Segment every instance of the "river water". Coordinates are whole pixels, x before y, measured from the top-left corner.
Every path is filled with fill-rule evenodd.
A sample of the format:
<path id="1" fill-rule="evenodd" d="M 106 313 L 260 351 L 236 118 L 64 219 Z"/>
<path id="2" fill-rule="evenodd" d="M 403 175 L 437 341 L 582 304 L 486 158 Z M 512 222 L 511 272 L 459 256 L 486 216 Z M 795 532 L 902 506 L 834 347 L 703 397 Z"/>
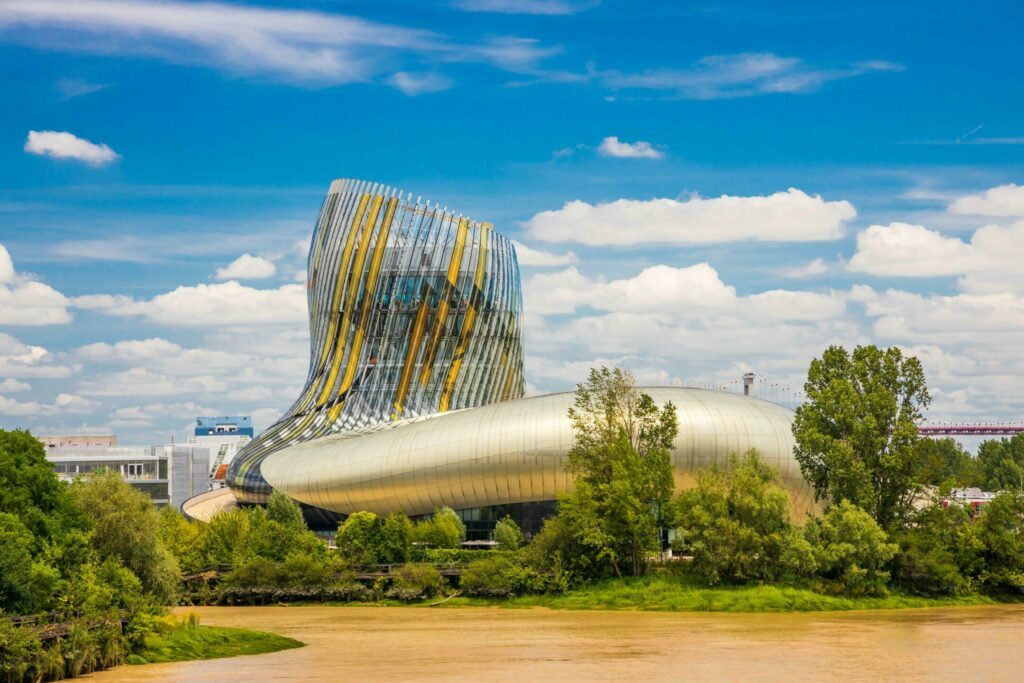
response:
<path id="1" fill-rule="evenodd" d="M 211 681 L 294 681 L 445 680 L 529 681 L 594 679 L 611 680 L 873 680 L 988 681 L 1024 680 L 1024 606 L 1007 606 L 800 614 L 734 614 L 556 611 L 542 609 L 279 606 L 195 608 L 204 624 L 265 629 L 304 641 L 306 647 L 270 654 L 194 662 L 121 667 L 92 676 L 98 681 Z"/>

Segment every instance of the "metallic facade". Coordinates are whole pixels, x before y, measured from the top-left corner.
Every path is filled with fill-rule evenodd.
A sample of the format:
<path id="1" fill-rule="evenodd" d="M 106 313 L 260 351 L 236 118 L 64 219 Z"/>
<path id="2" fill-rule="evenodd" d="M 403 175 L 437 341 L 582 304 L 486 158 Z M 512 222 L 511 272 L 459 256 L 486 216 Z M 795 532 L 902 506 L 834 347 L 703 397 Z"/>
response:
<path id="1" fill-rule="evenodd" d="M 443 505 L 459 509 L 555 499 L 559 493 L 572 489 L 572 479 L 565 471 L 566 456 L 574 441 L 567 413 L 575 394 L 563 393 L 521 399 L 308 441 L 272 454 L 262 466 L 267 482 L 304 504 L 344 514 L 366 509 L 382 515 L 398 510 L 410 515 L 428 513 Z M 696 472 L 712 465 L 727 466 L 730 455 L 757 449 L 765 461 L 779 469 L 797 512 L 813 507 L 813 495 L 793 457 L 792 412 L 773 403 L 723 392 L 681 388 L 644 389 L 659 405 L 670 401 L 676 406 L 680 429 L 672 450 L 677 489 L 694 485 Z"/>
<path id="2" fill-rule="evenodd" d="M 261 472 L 266 459 L 277 451 L 333 434 L 522 397 L 524 389 L 520 327 L 522 308 L 518 267 L 512 243 L 494 232 L 491 226 L 387 186 L 352 180 L 333 181 L 316 222 L 308 259 L 307 280 L 311 351 L 308 378 L 299 398 L 282 417 L 234 457 L 227 474 L 227 483 L 242 502 L 262 502 L 272 490 Z"/>

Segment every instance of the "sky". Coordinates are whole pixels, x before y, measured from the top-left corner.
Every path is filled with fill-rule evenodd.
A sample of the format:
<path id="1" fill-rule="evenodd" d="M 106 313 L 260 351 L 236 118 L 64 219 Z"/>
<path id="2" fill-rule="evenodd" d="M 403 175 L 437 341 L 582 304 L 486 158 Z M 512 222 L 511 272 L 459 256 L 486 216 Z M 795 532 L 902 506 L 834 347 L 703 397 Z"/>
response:
<path id="1" fill-rule="evenodd" d="M 803 383 L 809 361 L 831 344 L 898 346 L 921 359 L 933 395 L 928 420 L 1020 421 L 1024 411 L 1024 68 L 1024 5 L 1018 2 L 631 2 L 611 0 L 439 0 L 435 2 L 143 2 L 139 0 L 0 0 L 0 428 L 26 427 L 40 433 L 114 432 L 123 443 L 145 444 L 183 438 L 196 414 L 252 414 L 258 430 L 267 427 L 296 397 L 306 376 L 308 349 L 304 272 L 309 236 L 331 179 L 349 177 L 383 182 L 487 221 L 517 242 L 525 300 L 524 342 L 529 393 L 570 390 L 596 364 L 624 364 L 646 385 L 681 382 L 733 387 L 747 370 L 776 398 L 793 397 Z"/>

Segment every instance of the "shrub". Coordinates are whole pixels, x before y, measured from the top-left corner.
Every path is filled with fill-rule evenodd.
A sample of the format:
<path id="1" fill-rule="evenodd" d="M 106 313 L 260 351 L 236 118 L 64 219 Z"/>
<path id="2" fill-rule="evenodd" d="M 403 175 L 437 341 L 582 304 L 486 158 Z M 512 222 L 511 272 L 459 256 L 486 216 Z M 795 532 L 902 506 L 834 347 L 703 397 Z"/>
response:
<path id="1" fill-rule="evenodd" d="M 443 507 L 435 512 L 430 519 L 424 520 L 416 524 L 413 531 L 413 540 L 435 548 L 459 548 L 466 537 L 466 529 L 464 523 L 450 507 Z"/>
<path id="2" fill-rule="evenodd" d="M 441 574 L 432 566 L 427 564 L 409 563 L 401 567 L 394 573 L 390 588 L 386 592 L 386 597 L 407 601 L 422 599 L 437 596 L 442 592 L 444 583 Z"/>
<path id="3" fill-rule="evenodd" d="M 1024 594 L 1024 494 L 1005 492 L 999 494 L 985 509 L 978 523 L 978 537 L 983 547 L 980 579 L 988 592 L 999 593 Z"/>
<path id="4" fill-rule="evenodd" d="M 522 531 L 516 523 L 511 517 L 507 516 L 497 522 L 493 536 L 498 548 L 502 550 L 513 551 L 518 550 L 523 543 L 524 539 Z"/>
<path id="5" fill-rule="evenodd" d="M 969 514 L 961 506 L 951 505 L 948 509 L 937 505 L 932 505 L 916 514 L 911 524 L 896 538 L 901 548 L 892 561 L 892 577 L 895 584 L 908 593 L 924 596 L 955 595 L 967 592 L 970 588 L 970 575 L 976 565 L 977 542 Z"/>
<path id="6" fill-rule="evenodd" d="M 410 560 L 412 548 L 413 525 L 407 516 L 400 512 L 393 512 L 383 522 L 380 532 L 379 540 L 380 550 L 380 561 L 387 563 L 404 563 Z"/>
<path id="7" fill-rule="evenodd" d="M 508 597 L 530 592 L 543 592 L 548 584 L 544 576 L 531 567 L 526 566 L 516 559 L 507 555 L 499 555 L 495 554 L 475 561 L 468 566 L 461 576 L 460 587 L 469 595 L 496 597 Z"/>
<path id="8" fill-rule="evenodd" d="M 805 528 L 805 536 L 812 546 L 818 573 L 833 583 L 833 587 L 854 595 L 884 595 L 889 574 L 884 568 L 896 553 L 899 546 L 889 542 L 885 532 L 868 513 L 849 501 L 844 501 L 838 505 L 833 506 L 823 518 L 809 520 Z"/>
<path id="9" fill-rule="evenodd" d="M 340 524 L 335 537 L 335 542 L 339 552 L 344 558 L 350 562 L 358 564 L 378 564 L 381 560 L 380 553 L 382 522 L 378 516 L 372 512 L 360 511 L 350 515 Z"/>

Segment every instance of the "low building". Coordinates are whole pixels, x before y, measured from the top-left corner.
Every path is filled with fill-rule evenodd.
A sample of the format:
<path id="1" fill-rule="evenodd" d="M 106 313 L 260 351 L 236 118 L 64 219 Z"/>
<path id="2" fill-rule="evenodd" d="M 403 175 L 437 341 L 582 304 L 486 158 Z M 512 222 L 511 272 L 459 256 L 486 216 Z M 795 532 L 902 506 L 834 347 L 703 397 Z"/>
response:
<path id="1" fill-rule="evenodd" d="M 212 486 L 210 475 L 210 449 L 192 444 L 173 444 L 162 446 L 70 446 L 46 448 L 46 456 L 60 479 L 70 482 L 79 476 L 98 471 L 113 471 L 119 473 L 125 481 L 145 494 L 158 506 L 171 504 L 178 508 L 189 498 L 210 490 Z"/>
<path id="2" fill-rule="evenodd" d="M 117 446 L 117 439 L 116 435 L 108 434 L 100 435 L 36 435 L 36 438 L 47 448 L 82 447 L 113 447 Z"/>

